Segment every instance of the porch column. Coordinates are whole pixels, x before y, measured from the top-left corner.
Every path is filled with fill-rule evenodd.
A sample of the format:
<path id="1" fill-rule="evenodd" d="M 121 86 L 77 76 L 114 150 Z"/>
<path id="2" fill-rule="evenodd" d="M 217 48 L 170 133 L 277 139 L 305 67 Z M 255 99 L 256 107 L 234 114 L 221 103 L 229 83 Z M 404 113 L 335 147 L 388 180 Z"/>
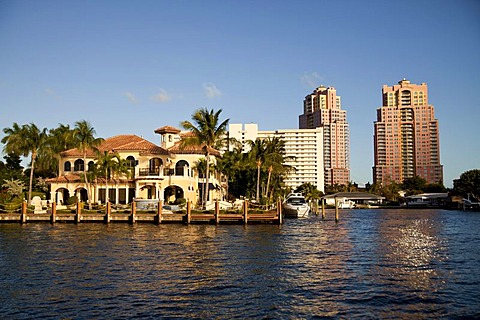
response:
<path id="1" fill-rule="evenodd" d="M 135 197 L 138 198 L 139 194 L 139 188 L 138 181 L 135 181 Z"/>
<path id="2" fill-rule="evenodd" d="M 116 185 L 115 190 L 115 204 L 117 204 L 118 206 L 119 202 L 119 189 L 118 185 Z"/>
<path id="3" fill-rule="evenodd" d="M 126 186 L 126 198 L 125 200 L 127 204 L 129 200 L 129 188 L 130 190 L 128 183 Z"/>

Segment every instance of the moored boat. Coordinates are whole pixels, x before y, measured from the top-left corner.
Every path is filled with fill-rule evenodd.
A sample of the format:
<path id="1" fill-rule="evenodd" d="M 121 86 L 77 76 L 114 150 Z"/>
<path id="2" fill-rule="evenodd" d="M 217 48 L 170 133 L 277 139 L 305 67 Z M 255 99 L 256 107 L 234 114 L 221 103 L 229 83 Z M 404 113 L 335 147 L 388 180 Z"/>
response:
<path id="1" fill-rule="evenodd" d="M 301 193 L 292 193 L 287 196 L 286 200 L 282 203 L 282 208 L 285 218 L 303 218 L 307 217 L 310 210 L 310 208 L 305 199 Z"/>

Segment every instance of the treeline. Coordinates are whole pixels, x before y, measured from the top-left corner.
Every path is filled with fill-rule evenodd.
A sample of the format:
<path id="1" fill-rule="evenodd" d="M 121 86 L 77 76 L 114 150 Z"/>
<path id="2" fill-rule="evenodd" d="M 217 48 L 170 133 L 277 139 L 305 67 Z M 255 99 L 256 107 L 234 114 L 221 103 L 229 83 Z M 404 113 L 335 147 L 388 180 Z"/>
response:
<path id="1" fill-rule="evenodd" d="M 206 159 L 194 164 L 201 177 L 206 178 L 207 185 L 211 174 L 222 174 L 225 180 L 229 200 L 242 197 L 253 199 L 258 203 L 266 204 L 293 191 L 285 185 L 284 179 L 294 168 L 284 164 L 290 160 L 285 156 L 285 142 L 276 137 L 270 139 L 249 141 L 247 147 L 249 152 L 244 152 L 243 147 L 237 140 L 225 138 L 229 119 L 220 122 L 220 111 L 208 110 L 204 108 L 195 111 L 192 115 L 192 121 L 182 121 L 181 126 L 193 134 L 182 140 L 182 146 L 195 145 L 203 146 Z M 89 168 L 86 161 L 86 152 L 99 146 L 104 139 L 95 137 L 96 132 L 89 122 L 84 120 L 75 122 L 74 126 L 60 124 L 56 129 L 40 129 L 33 123 L 22 125 L 13 122 L 12 127 L 3 129 L 5 135 L 1 141 L 4 145 L 4 161 L 0 161 L 1 199 L 20 197 L 19 192 L 28 183 L 28 201 L 30 202 L 33 189 L 45 193 L 49 190 L 44 180 L 59 175 L 60 152 L 77 147 L 84 155 L 84 166 L 83 179 L 87 185 L 97 177 L 108 178 L 115 175 L 129 175 L 129 165 L 116 154 L 98 153 L 95 166 Z M 399 191 L 403 191 L 408 195 L 430 192 L 450 192 L 466 197 L 479 198 L 480 182 L 480 170 L 474 169 L 463 173 L 459 179 L 455 181 L 453 190 L 447 190 L 441 183 L 429 184 L 419 176 L 407 179 L 400 184 L 393 181 L 386 184 L 366 185 L 366 191 L 383 196 L 390 201 L 397 202 L 400 197 Z M 325 194 L 356 191 L 359 187 L 352 182 L 347 185 L 325 185 Z M 301 192 L 309 199 L 317 199 L 323 195 L 315 186 L 308 183 L 300 186 L 295 192 Z M 228 144 L 231 151 L 226 151 L 217 161 L 214 166 L 210 161 L 210 153 L 212 149 L 219 149 Z M 25 171 L 21 164 L 20 156 L 30 158 L 29 168 Z M 200 202 L 205 203 L 206 195 L 202 194 Z"/>

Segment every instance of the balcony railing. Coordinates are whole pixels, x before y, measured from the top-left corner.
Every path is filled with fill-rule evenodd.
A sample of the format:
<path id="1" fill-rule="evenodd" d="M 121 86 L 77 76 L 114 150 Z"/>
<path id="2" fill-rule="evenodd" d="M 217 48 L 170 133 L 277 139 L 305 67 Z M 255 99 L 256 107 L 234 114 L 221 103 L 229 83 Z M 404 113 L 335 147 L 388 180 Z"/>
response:
<path id="1" fill-rule="evenodd" d="M 139 168 L 139 176 L 159 176 L 160 174 L 160 168 Z"/>

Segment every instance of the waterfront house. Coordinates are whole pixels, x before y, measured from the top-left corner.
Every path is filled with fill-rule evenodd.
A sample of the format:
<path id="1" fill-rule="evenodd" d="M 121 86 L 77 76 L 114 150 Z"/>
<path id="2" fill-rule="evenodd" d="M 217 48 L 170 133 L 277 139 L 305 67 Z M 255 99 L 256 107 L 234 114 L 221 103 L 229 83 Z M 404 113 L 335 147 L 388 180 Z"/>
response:
<path id="1" fill-rule="evenodd" d="M 125 159 L 130 174 L 112 175 L 108 180 L 102 175 L 89 178 L 90 186 L 90 195 L 92 203 L 105 203 L 107 199 L 114 204 L 125 204 L 130 203 L 135 199 L 142 199 L 161 200 L 165 203 L 179 203 L 185 200 L 195 203 L 201 198 L 201 191 L 205 183 L 204 178 L 200 177 L 196 168 L 196 163 L 205 156 L 201 146 L 193 146 L 182 149 L 180 145 L 181 138 L 188 134 L 170 126 L 165 126 L 155 130 L 160 136 L 160 146 L 135 135 L 119 135 L 105 139 L 98 149 L 102 153 L 118 154 L 121 159 Z M 69 197 L 77 196 L 80 201 L 87 202 L 87 187 L 82 177 L 84 165 L 83 155 L 81 151 L 75 148 L 61 152 L 60 169 L 60 176 L 46 180 L 50 185 L 51 195 L 50 199 L 60 205 L 66 203 Z M 221 185 L 221 176 L 217 174 L 210 174 L 208 200 L 221 200 L 224 195 L 224 189 Z M 97 153 L 92 150 L 88 150 L 86 160 L 90 173 L 97 161 Z M 221 154 L 216 150 L 210 149 L 211 163 L 215 164 L 217 158 Z"/>

